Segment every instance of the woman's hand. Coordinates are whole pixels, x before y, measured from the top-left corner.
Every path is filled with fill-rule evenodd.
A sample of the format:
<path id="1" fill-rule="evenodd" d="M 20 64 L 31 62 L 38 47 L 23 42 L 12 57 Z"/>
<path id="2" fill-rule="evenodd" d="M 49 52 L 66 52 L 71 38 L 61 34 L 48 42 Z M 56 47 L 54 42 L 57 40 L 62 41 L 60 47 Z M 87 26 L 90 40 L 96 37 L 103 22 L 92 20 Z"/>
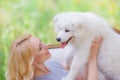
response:
<path id="1" fill-rule="evenodd" d="M 99 51 L 99 49 L 101 45 L 103 39 L 100 35 L 99 37 L 96 37 L 94 41 L 93 40 L 90 52 L 89 61 L 96 59 Z"/>

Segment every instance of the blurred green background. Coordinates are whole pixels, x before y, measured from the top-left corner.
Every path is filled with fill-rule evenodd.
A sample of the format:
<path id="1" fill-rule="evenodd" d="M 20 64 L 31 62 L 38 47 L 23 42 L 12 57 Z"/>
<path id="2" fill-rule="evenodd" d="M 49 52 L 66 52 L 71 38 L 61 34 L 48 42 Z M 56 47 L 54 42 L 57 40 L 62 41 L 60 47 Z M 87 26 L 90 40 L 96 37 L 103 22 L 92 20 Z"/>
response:
<path id="1" fill-rule="evenodd" d="M 30 33 L 40 38 L 41 38 L 42 41 L 48 44 L 53 43 L 57 43 L 55 39 L 55 34 L 53 25 L 52 20 L 53 16 L 54 16 L 58 13 L 66 11 L 82 11 L 82 12 L 86 11 L 90 11 L 95 12 L 100 15 L 104 17 L 112 26 L 118 29 L 120 29 L 120 0 L 0 0 L 0 80 L 5 80 L 4 75 L 6 68 L 7 59 L 9 52 L 9 48 L 12 41 L 19 36 L 24 35 L 22 34 Z"/>

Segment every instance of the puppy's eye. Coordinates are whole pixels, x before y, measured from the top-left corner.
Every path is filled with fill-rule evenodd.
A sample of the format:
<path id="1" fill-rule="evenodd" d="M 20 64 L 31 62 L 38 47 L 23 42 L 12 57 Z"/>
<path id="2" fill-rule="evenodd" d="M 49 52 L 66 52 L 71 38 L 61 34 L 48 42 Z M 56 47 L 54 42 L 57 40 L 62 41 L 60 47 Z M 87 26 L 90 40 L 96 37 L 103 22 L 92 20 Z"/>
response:
<path id="1" fill-rule="evenodd" d="M 71 31 L 66 29 L 65 32 L 69 32 Z"/>

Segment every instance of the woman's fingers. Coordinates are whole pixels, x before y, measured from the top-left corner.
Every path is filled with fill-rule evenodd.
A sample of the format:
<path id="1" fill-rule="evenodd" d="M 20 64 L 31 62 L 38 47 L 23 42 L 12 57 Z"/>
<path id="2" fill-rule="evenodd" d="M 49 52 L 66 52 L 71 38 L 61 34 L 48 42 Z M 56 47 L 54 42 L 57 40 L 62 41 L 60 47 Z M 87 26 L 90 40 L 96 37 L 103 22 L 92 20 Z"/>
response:
<path id="1" fill-rule="evenodd" d="M 103 38 L 101 36 L 97 36 L 99 37 L 96 37 L 92 43 L 91 49 L 90 52 L 90 59 L 92 59 L 96 58 L 99 51 L 99 49 L 101 45 Z"/>
<path id="2" fill-rule="evenodd" d="M 94 41 L 93 40 L 92 44 L 94 47 L 99 47 L 101 44 L 103 39 L 100 35 L 99 37 L 96 37 Z"/>
<path id="3" fill-rule="evenodd" d="M 103 39 L 100 35 L 98 38 L 97 36 L 93 42 L 92 41 L 92 46 L 90 47 L 94 50 L 93 51 L 97 49 L 98 50 L 101 45 Z"/>

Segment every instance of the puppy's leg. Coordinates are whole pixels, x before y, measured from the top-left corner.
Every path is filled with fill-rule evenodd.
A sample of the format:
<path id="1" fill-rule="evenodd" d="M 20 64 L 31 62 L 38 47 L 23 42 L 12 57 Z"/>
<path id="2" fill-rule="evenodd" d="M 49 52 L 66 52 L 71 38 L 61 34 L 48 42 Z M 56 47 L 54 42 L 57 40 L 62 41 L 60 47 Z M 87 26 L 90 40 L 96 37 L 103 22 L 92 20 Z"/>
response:
<path id="1" fill-rule="evenodd" d="M 65 54 L 65 62 L 64 63 L 65 67 L 70 68 L 71 64 L 73 60 L 74 54 L 71 52 L 69 52 L 69 54 L 68 52 L 66 56 Z"/>
<path id="2" fill-rule="evenodd" d="M 65 77 L 61 80 L 75 80 L 77 76 L 80 72 L 81 75 L 84 70 L 85 66 L 85 64 L 86 64 L 88 60 L 88 56 L 84 53 L 76 53 L 73 59 L 73 61 L 70 68 L 70 71 L 67 77 Z M 84 55 L 81 55 L 82 54 Z"/>

